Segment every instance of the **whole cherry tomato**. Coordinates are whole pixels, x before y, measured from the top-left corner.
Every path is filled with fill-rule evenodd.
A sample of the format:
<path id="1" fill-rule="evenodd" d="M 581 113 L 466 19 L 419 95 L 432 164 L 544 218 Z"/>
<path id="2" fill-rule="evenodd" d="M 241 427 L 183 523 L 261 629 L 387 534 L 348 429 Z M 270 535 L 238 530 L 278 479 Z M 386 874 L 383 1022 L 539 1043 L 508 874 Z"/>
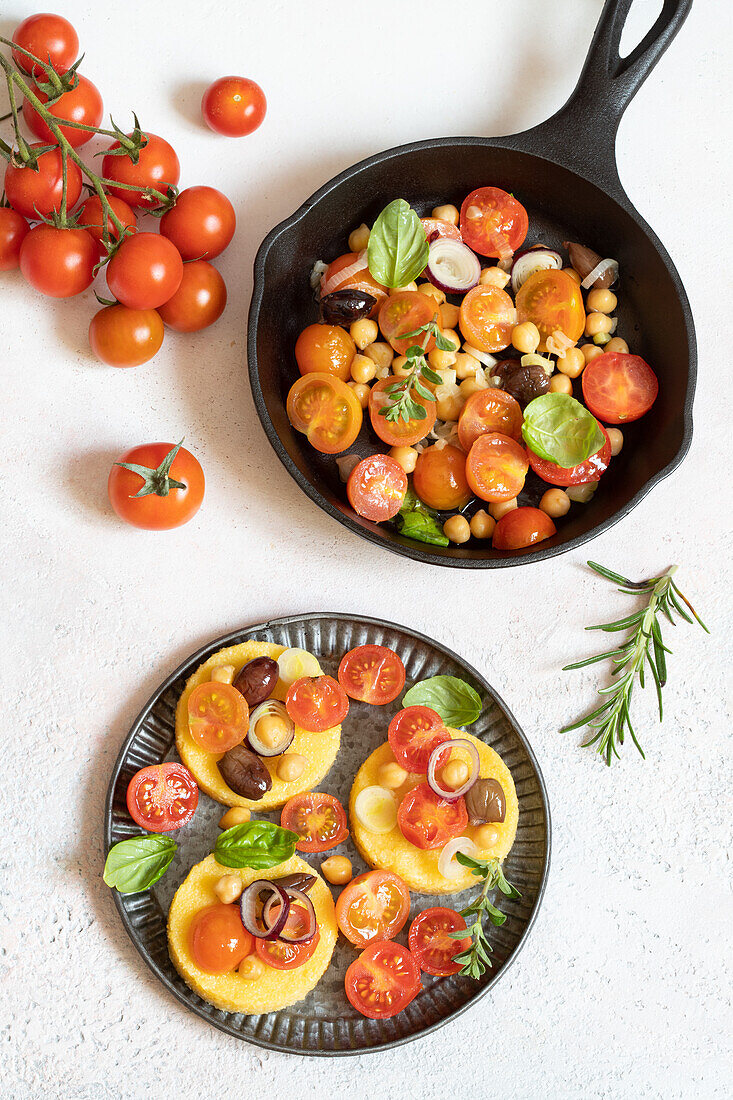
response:
<path id="1" fill-rule="evenodd" d="M 0 207 L 0 271 L 11 270 L 19 266 L 19 258 L 21 245 L 30 228 L 26 219 L 10 207 Z"/>
<path id="2" fill-rule="evenodd" d="M 471 492 L 466 477 L 466 453 L 458 447 L 448 444 L 441 447 L 435 445 L 428 447 L 419 454 L 413 476 L 413 488 L 422 501 L 430 507 L 439 510 L 459 510 L 467 504 L 471 497 Z"/>
<path id="3" fill-rule="evenodd" d="M 180 177 L 180 164 L 174 149 L 166 140 L 152 133 L 144 133 L 144 146 L 140 150 L 137 164 L 126 154 L 120 155 L 114 152 L 122 147 L 116 140 L 110 147 L 102 162 L 102 176 L 117 183 L 131 185 L 132 189 L 123 187 L 109 186 L 110 192 L 134 207 L 157 207 L 161 201 L 153 196 L 144 195 L 144 189 L 152 188 L 165 195 L 167 188 L 176 186 Z"/>
<path id="4" fill-rule="evenodd" d="M 168 443 L 152 443 L 135 447 L 123 454 L 110 471 L 108 482 L 108 493 L 111 505 L 119 517 L 134 526 L 151 530 L 171 529 L 186 523 L 197 513 L 203 499 L 205 484 L 203 471 L 197 459 L 180 444 L 174 446 Z M 126 465 L 145 468 L 146 474 L 130 469 Z M 144 489 L 144 495 L 135 495 Z"/>
<path id="5" fill-rule="evenodd" d="M 173 242 L 184 260 L 213 259 L 224 251 L 231 241 L 235 231 L 236 219 L 234 208 L 228 198 L 218 190 L 205 186 L 196 186 L 182 190 L 178 196 L 174 206 L 162 216 L 159 232 Z"/>
<path id="6" fill-rule="evenodd" d="M 223 974 L 233 971 L 245 957 L 251 953 L 254 945 L 254 937 L 244 928 L 238 905 L 218 903 L 202 909 L 194 916 L 189 929 L 189 943 L 194 962 L 202 971 L 213 974 Z"/>
<path id="7" fill-rule="evenodd" d="M 342 326 L 314 323 L 302 330 L 295 344 L 295 358 L 301 375 L 312 373 L 321 373 L 332 374 L 347 383 L 351 377 L 351 365 L 356 353 L 355 341 Z"/>
<path id="8" fill-rule="evenodd" d="M 227 291 L 223 277 L 213 265 L 204 260 L 195 260 L 184 264 L 182 279 L 178 290 L 164 303 L 157 308 L 164 323 L 179 332 L 192 332 L 199 331 L 210 326 L 221 316 L 227 302 Z"/>
<path id="9" fill-rule="evenodd" d="M 125 368 L 140 365 L 152 359 L 162 345 L 164 334 L 163 321 L 156 310 L 135 310 L 118 304 L 105 307 L 95 314 L 89 326 L 89 341 L 93 352 L 103 362 L 112 366 Z"/>
<path id="10" fill-rule="evenodd" d="M 71 23 L 61 16 L 48 13 L 31 15 L 20 23 L 13 34 L 13 43 L 35 55 L 39 60 L 52 66 L 58 73 L 63 74 L 70 68 L 78 56 L 79 42 L 77 34 Z M 45 77 L 43 71 L 19 50 L 14 50 L 12 56 L 17 66 L 25 72 L 32 72 L 41 78 Z"/>
<path id="11" fill-rule="evenodd" d="M 101 95 L 95 85 L 84 76 L 77 74 L 78 82 L 75 87 L 65 92 L 49 105 L 49 94 L 39 89 L 35 89 L 35 93 L 40 101 L 44 104 L 51 115 L 60 122 L 70 121 L 93 127 L 99 127 L 103 117 L 103 103 Z M 45 122 L 29 102 L 24 102 L 23 115 L 32 133 L 45 143 L 55 143 L 56 138 Z M 93 137 L 94 133 L 73 127 L 60 125 L 60 131 L 70 144 L 77 149 Z"/>
<path id="12" fill-rule="evenodd" d="M 557 531 L 552 519 L 545 512 L 533 507 L 523 506 L 514 509 L 501 517 L 497 523 L 493 533 L 492 545 L 495 550 L 511 550 L 525 548 L 552 537 Z"/>
<path id="13" fill-rule="evenodd" d="M 49 296 L 63 298 L 74 296 L 86 290 L 94 281 L 94 268 L 98 259 L 97 249 L 91 237 L 83 229 L 73 228 L 64 229 L 43 223 L 32 228 L 23 241 L 20 250 L 20 269 L 26 280 L 36 289 Z"/>
<path id="14" fill-rule="evenodd" d="M 104 245 L 102 205 L 98 196 L 94 194 L 89 197 L 80 208 L 79 217 L 77 224 L 79 228 L 84 228 L 94 239 L 97 243 L 100 256 L 104 255 L 106 250 Z M 135 213 L 126 202 L 109 194 L 107 199 L 113 212 L 126 229 L 136 230 L 137 226 Z M 118 240 L 118 230 L 111 217 L 108 216 L 107 223 L 110 242 Z"/>
<path id="15" fill-rule="evenodd" d="M 4 179 L 4 188 L 8 202 L 21 215 L 32 220 L 37 220 L 39 216 L 45 217 L 60 209 L 63 191 L 62 157 L 59 149 L 55 148 L 39 154 L 37 171 L 29 166 L 20 167 L 8 162 Z M 70 160 L 67 164 L 67 209 L 71 210 L 79 199 L 82 187 L 82 175 L 77 165 Z M 36 150 L 42 147 L 41 143 L 33 143 L 30 148 Z"/>
<path id="16" fill-rule="evenodd" d="M 180 286 L 183 276 L 183 264 L 179 253 L 170 241 L 156 233 L 140 232 L 125 239 L 106 267 L 107 283 L 112 294 L 123 304 L 132 309 L 154 309 L 168 301 Z"/>
<path id="17" fill-rule="evenodd" d="M 259 85 L 251 79 L 235 76 L 221 77 L 207 88 L 202 99 L 201 109 L 204 120 L 211 130 L 223 135 L 236 137 L 248 135 L 258 128 L 265 116 L 267 103 L 264 93 Z"/>

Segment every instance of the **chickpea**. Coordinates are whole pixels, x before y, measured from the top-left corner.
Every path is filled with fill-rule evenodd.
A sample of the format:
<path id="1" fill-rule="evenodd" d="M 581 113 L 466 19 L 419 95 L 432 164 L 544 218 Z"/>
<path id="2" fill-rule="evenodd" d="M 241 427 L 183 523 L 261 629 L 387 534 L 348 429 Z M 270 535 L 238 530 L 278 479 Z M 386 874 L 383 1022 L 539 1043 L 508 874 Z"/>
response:
<path id="1" fill-rule="evenodd" d="M 344 885 L 352 880 L 353 874 L 351 861 L 347 857 L 336 855 L 328 858 L 322 862 L 320 869 L 325 879 L 330 883 L 334 885 Z"/>
<path id="2" fill-rule="evenodd" d="M 277 766 L 277 773 L 279 778 L 284 782 L 289 783 L 294 781 L 301 777 L 305 769 L 307 761 L 303 755 L 296 753 L 288 753 L 280 757 Z"/>
<path id="3" fill-rule="evenodd" d="M 359 384 L 365 384 L 373 380 L 376 374 L 376 366 L 375 362 L 371 357 L 357 353 L 351 363 L 350 371 L 352 379 Z"/>
<path id="4" fill-rule="evenodd" d="M 575 347 L 567 349 L 565 356 L 558 359 L 557 364 L 557 369 L 563 374 L 572 379 L 578 377 L 582 372 L 586 364 L 584 354 L 580 348 Z"/>
<path id="5" fill-rule="evenodd" d="M 562 393 L 568 395 L 572 395 L 572 383 L 570 378 L 564 374 L 555 374 L 550 379 L 549 388 L 549 392 L 556 393 Z"/>
<path id="6" fill-rule="evenodd" d="M 446 299 L 445 292 L 429 282 L 421 284 L 416 289 L 426 297 L 432 297 L 440 306 Z"/>
<path id="7" fill-rule="evenodd" d="M 348 239 L 348 247 L 351 252 L 360 252 L 367 247 L 370 235 L 370 229 L 366 224 L 362 223 L 358 228 L 351 232 Z"/>
<path id="8" fill-rule="evenodd" d="M 481 366 L 479 360 L 469 353 L 461 352 L 456 355 L 455 367 L 457 378 L 463 380 L 475 377 L 477 368 Z"/>
<path id="9" fill-rule="evenodd" d="M 467 378 L 460 382 L 459 388 L 460 392 L 466 399 L 478 391 L 486 388 L 486 386 L 481 384 L 474 378 Z"/>
<path id="10" fill-rule="evenodd" d="M 517 498 L 513 498 L 507 501 L 495 502 L 489 504 L 488 511 L 495 521 L 501 519 L 504 515 L 518 507 L 518 503 Z"/>
<path id="11" fill-rule="evenodd" d="M 454 329 L 459 322 L 460 312 L 459 307 L 449 302 L 444 302 L 440 308 L 440 314 L 441 326 L 445 329 Z"/>
<path id="12" fill-rule="evenodd" d="M 288 727 L 284 719 L 278 715 L 265 714 L 258 721 L 255 728 L 256 735 L 262 742 L 266 748 L 274 749 L 284 740 Z"/>
<path id="13" fill-rule="evenodd" d="M 243 891 L 243 884 L 241 880 L 238 876 L 231 874 L 227 874 L 218 879 L 214 887 L 214 891 L 220 902 L 224 904 L 230 904 L 235 902 L 241 895 Z"/>
<path id="14" fill-rule="evenodd" d="M 235 676 L 235 667 L 232 665 L 223 665 L 213 669 L 211 676 L 211 681 L 221 683 L 232 684 Z"/>
<path id="15" fill-rule="evenodd" d="M 551 488 L 544 493 L 539 504 L 539 508 L 545 513 L 552 518 L 557 518 L 566 514 L 570 508 L 570 500 L 564 490 L 559 488 Z"/>
<path id="16" fill-rule="evenodd" d="M 394 446 L 390 448 L 389 454 L 402 468 L 407 475 L 414 472 L 417 463 L 418 453 L 412 446 Z"/>
<path id="17" fill-rule="evenodd" d="M 603 353 L 602 349 L 591 343 L 582 345 L 580 349 L 584 357 L 586 366 L 593 359 L 598 355 Z"/>
<path id="18" fill-rule="evenodd" d="M 589 311 L 596 311 L 606 314 L 611 314 L 617 305 L 617 298 L 615 294 L 607 289 L 593 289 L 588 293 L 587 300 L 587 306 Z"/>
<path id="19" fill-rule="evenodd" d="M 379 785 L 391 790 L 395 790 L 402 786 L 408 777 L 408 772 L 395 761 L 382 764 L 378 770 L 377 776 Z"/>
<path id="20" fill-rule="evenodd" d="M 372 359 L 375 364 L 379 367 L 390 367 L 394 358 L 394 351 L 388 343 L 379 341 L 371 343 L 365 350 L 365 355 Z"/>
<path id="21" fill-rule="evenodd" d="M 417 284 L 414 280 L 404 286 L 390 289 L 390 295 L 400 293 L 404 291 L 408 291 L 415 292 L 418 290 Z"/>
<path id="22" fill-rule="evenodd" d="M 349 330 L 351 336 L 358 349 L 362 351 L 369 345 L 377 340 L 379 332 L 376 321 L 366 318 L 362 318 L 352 323 Z"/>
<path id="23" fill-rule="evenodd" d="M 598 312 L 592 312 L 586 315 L 585 336 L 592 337 L 604 333 L 609 333 L 613 325 L 613 320 L 608 315 Z"/>
<path id="24" fill-rule="evenodd" d="M 497 266 L 482 269 L 479 281 L 480 285 L 490 285 L 503 289 L 510 280 L 510 275 Z"/>
<path id="25" fill-rule="evenodd" d="M 562 269 L 564 273 L 571 277 L 576 284 L 580 286 L 582 280 L 580 274 L 571 267 L 567 267 Z"/>
<path id="26" fill-rule="evenodd" d="M 590 501 L 598 485 L 598 481 L 595 481 L 569 487 L 566 491 L 570 500 L 577 503 L 586 503 Z"/>
<path id="27" fill-rule="evenodd" d="M 458 225 L 460 217 L 459 210 L 453 204 L 445 204 L 432 209 L 432 217 L 448 222 L 453 225 Z"/>
<path id="28" fill-rule="evenodd" d="M 435 393 L 437 417 L 444 421 L 453 421 L 457 420 L 465 402 L 465 397 L 461 394 L 458 385 L 436 387 Z"/>
<path id="29" fill-rule="evenodd" d="M 617 428 L 611 427 L 606 429 L 610 441 L 611 449 L 611 455 L 615 457 L 620 453 L 623 447 L 624 439 L 622 431 Z"/>
<path id="30" fill-rule="evenodd" d="M 411 372 L 412 367 L 405 356 L 396 356 L 393 360 L 391 366 L 392 373 L 399 377 L 405 377 Z"/>
<path id="31" fill-rule="evenodd" d="M 469 775 L 469 769 L 467 764 L 462 760 L 451 760 L 443 768 L 441 772 L 441 783 L 443 787 L 452 790 L 456 790 L 462 786 L 467 780 Z"/>
<path id="32" fill-rule="evenodd" d="M 255 980 L 261 978 L 265 972 L 266 965 L 256 954 L 252 953 L 244 958 L 240 963 L 238 969 L 238 974 L 242 977 L 248 980 Z"/>
<path id="33" fill-rule="evenodd" d="M 222 829 L 228 829 L 237 825 L 249 822 L 251 818 L 251 812 L 248 808 L 235 806 L 225 812 L 219 821 L 219 827 Z"/>
<path id="34" fill-rule="evenodd" d="M 366 409 L 369 403 L 370 389 L 368 385 L 351 381 L 348 384 L 353 391 L 363 410 Z"/>
<path id="35" fill-rule="evenodd" d="M 627 343 L 624 339 L 617 337 L 613 337 L 605 346 L 602 351 L 605 353 L 623 353 L 625 354 L 629 352 L 629 347 Z"/>
<path id="36" fill-rule="evenodd" d="M 488 823 L 477 827 L 474 833 L 474 841 L 479 848 L 486 850 L 493 848 L 497 843 L 499 839 L 499 830 L 493 825 Z"/>
<path id="37" fill-rule="evenodd" d="M 487 539 L 492 536 L 496 523 L 495 519 L 487 513 L 484 509 L 480 509 L 473 516 L 470 522 L 470 528 L 473 536 L 480 539 Z"/>
<path id="38" fill-rule="evenodd" d="M 456 351 L 444 351 L 436 347 L 429 352 L 427 357 L 430 367 L 437 371 L 453 367 L 456 360 Z"/>
<path id="39" fill-rule="evenodd" d="M 471 535 L 469 522 L 461 515 L 456 514 L 448 518 L 443 526 L 443 532 L 450 541 L 458 544 L 462 544 L 468 541 Z"/>
<path id="40" fill-rule="evenodd" d="M 534 323 L 527 321 L 515 326 L 512 331 L 511 336 L 511 342 L 515 349 L 526 354 L 531 354 L 535 352 L 540 342 L 540 334 L 538 328 Z"/>
<path id="41" fill-rule="evenodd" d="M 444 327 L 441 333 L 442 337 L 453 345 L 454 351 L 457 353 L 461 345 L 461 338 L 455 330 L 451 328 Z"/>

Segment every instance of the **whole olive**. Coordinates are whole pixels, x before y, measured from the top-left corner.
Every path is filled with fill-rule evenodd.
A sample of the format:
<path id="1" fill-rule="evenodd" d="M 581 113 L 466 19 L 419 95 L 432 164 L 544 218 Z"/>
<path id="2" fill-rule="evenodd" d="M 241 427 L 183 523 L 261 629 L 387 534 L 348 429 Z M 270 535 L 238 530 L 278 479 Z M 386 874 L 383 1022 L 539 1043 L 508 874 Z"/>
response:
<path id="1" fill-rule="evenodd" d="M 316 880 L 315 876 L 304 873 L 294 873 L 275 880 L 280 887 L 284 889 L 287 888 L 296 889 L 306 893 L 310 890 Z"/>
<path id="2" fill-rule="evenodd" d="M 469 817 L 469 823 L 474 826 L 486 823 L 504 822 L 506 813 L 506 799 L 504 791 L 500 783 L 495 778 L 479 778 L 469 790 L 465 796 L 466 809 Z"/>
<path id="3" fill-rule="evenodd" d="M 245 798 L 255 801 L 261 799 L 272 786 L 272 779 L 267 768 L 259 757 L 245 746 L 240 744 L 226 752 L 217 764 L 222 777 L 231 790 Z"/>
<path id="4" fill-rule="evenodd" d="M 270 657 L 263 656 L 254 659 L 245 664 L 235 678 L 233 685 L 244 697 L 249 707 L 254 707 L 263 702 L 270 696 L 277 683 L 279 675 L 278 663 Z"/>
<path id="5" fill-rule="evenodd" d="M 536 364 L 524 366 L 518 362 L 514 368 L 506 372 L 503 381 L 503 389 L 524 406 L 537 397 L 546 393 L 549 389 L 550 379 L 542 366 Z"/>
<path id="6" fill-rule="evenodd" d="M 329 294 L 320 299 L 320 320 L 325 323 L 334 324 L 349 325 L 353 322 L 369 315 L 376 303 L 376 298 L 366 292 L 354 289 L 344 289 Z"/>

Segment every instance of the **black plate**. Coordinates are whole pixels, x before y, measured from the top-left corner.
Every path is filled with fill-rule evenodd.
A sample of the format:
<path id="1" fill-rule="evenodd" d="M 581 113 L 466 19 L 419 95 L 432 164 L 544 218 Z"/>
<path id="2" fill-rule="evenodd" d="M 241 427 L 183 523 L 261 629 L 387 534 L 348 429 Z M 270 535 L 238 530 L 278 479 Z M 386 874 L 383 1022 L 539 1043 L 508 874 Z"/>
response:
<path id="1" fill-rule="evenodd" d="M 406 1010 L 388 1021 L 369 1021 L 352 1009 L 343 992 L 343 974 L 356 952 L 340 938 L 328 971 L 306 999 L 282 1011 L 255 1016 L 227 1013 L 210 1005 L 188 988 L 171 963 L 167 950 L 166 915 L 173 893 L 193 865 L 212 850 L 223 808 L 202 793 L 194 821 L 175 835 L 180 847 L 165 877 L 151 890 L 132 895 L 113 894 L 125 928 L 144 960 L 170 992 L 190 1010 L 228 1034 L 279 1052 L 316 1055 L 356 1054 L 396 1046 L 433 1031 L 483 997 L 516 958 L 538 913 L 549 869 L 551 828 L 547 794 L 541 772 L 526 738 L 503 701 L 475 669 L 449 649 L 407 628 L 373 619 L 335 614 L 313 614 L 276 620 L 231 633 L 198 650 L 162 683 L 138 716 L 116 761 L 108 791 L 105 821 L 105 847 L 139 832 L 126 811 L 125 794 L 130 777 L 140 768 L 172 756 L 175 706 L 187 679 L 203 661 L 219 649 L 253 639 L 309 649 L 317 655 L 325 671 L 335 675 L 340 657 L 349 649 L 362 644 L 384 644 L 396 650 L 405 662 L 408 683 L 435 674 L 456 674 L 471 683 L 484 699 L 484 711 L 470 731 L 498 751 L 512 772 L 519 801 L 519 821 L 516 841 L 504 865 L 507 876 L 522 891 L 522 900 L 501 903 L 509 918 L 504 926 L 491 932 L 496 964 L 478 983 L 464 977 L 424 978 L 424 989 Z M 370 752 L 386 738 L 387 723 L 400 704 L 379 708 L 352 702 L 336 764 L 319 788 L 334 794 L 347 804 L 354 773 Z M 414 894 L 411 916 L 432 904 L 465 904 L 471 892 L 435 900 Z M 345 848 L 357 872 L 366 868 L 350 841 Z M 280 813 L 265 815 L 278 822 Z M 399 938 L 405 942 L 408 925 Z"/>

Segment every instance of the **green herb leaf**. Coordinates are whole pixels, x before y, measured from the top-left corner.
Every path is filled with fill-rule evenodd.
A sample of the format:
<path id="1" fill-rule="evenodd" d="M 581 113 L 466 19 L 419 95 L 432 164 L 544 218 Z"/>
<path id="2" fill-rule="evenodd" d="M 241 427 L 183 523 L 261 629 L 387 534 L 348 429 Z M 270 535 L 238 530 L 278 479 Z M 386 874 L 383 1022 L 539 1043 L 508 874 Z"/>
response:
<path id="1" fill-rule="evenodd" d="M 448 546 L 450 541 L 444 534 L 435 512 L 426 506 L 417 496 L 414 490 L 410 485 L 405 495 L 401 509 L 392 522 L 400 534 L 431 545 Z"/>
<path id="2" fill-rule="evenodd" d="M 605 437 L 595 417 L 578 401 L 566 394 L 549 393 L 533 399 L 525 408 L 522 433 L 525 442 L 535 454 L 564 468 L 572 468 L 599 451 L 605 443 Z"/>
<path id="3" fill-rule="evenodd" d="M 263 869 L 279 865 L 292 857 L 299 838 L 298 834 L 266 821 L 250 821 L 225 830 L 217 839 L 213 853 L 218 863 L 229 867 L 238 868 L 247 867 L 255 869 Z"/>
<path id="4" fill-rule="evenodd" d="M 419 217 L 404 199 L 395 199 L 381 212 L 371 231 L 368 246 L 368 267 L 376 281 L 391 288 L 402 288 L 416 279 L 425 268 L 428 258 L 428 243 Z"/>
<path id="5" fill-rule="evenodd" d="M 456 677 L 444 675 L 439 675 L 427 679 L 412 686 L 404 696 L 402 702 L 403 707 L 414 705 L 425 705 L 436 711 L 448 726 L 457 727 L 469 725 L 476 721 L 481 714 L 482 702 L 478 693 L 466 682 Z"/>
<path id="6" fill-rule="evenodd" d="M 479 893 L 468 906 L 459 912 L 465 918 L 477 914 L 471 924 L 467 921 L 467 930 L 450 933 L 451 938 L 462 939 L 468 936 L 472 942 L 470 947 L 453 958 L 461 965 L 461 973 L 477 980 L 492 964 L 491 959 L 492 949 L 487 939 L 483 921 L 485 912 L 491 925 L 499 928 L 508 918 L 488 900 L 489 892 L 497 888 L 508 898 L 521 898 L 520 892 L 506 880 L 498 859 L 492 858 L 486 860 L 473 858 L 458 851 L 455 857 L 460 864 L 471 869 L 473 874 L 484 880 Z"/>
<path id="7" fill-rule="evenodd" d="M 169 866 L 177 849 L 177 843 L 168 836 L 153 834 L 131 837 L 112 846 L 108 852 L 103 874 L 104 881 L 108 886 L 116 888 L 122 894 L 138 893 L 154 885 L 163 875 Z"/>

